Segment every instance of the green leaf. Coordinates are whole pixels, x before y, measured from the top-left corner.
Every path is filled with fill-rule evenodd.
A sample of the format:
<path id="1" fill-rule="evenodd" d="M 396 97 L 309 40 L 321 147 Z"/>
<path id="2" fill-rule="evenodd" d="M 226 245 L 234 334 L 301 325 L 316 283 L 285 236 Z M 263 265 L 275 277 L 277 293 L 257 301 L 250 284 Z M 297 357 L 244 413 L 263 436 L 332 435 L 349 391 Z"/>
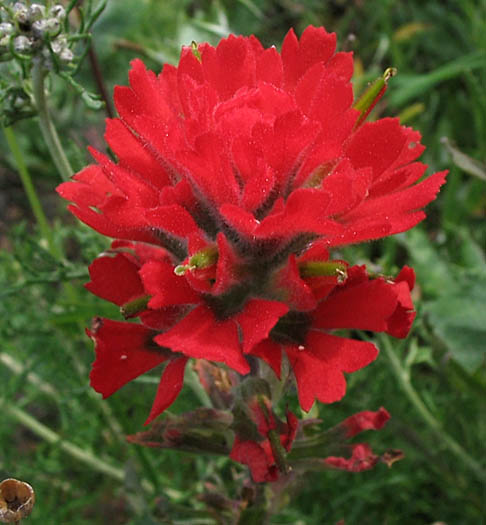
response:
<path id="1" fill-rule="evenodd" d="M 408 249 L 411 259 L 411 266 L 415 269 L 417 276 L 417 280 L 421 288 L 429 295 L 436 296 L 444 289 L 444 285 L 450 281 L 450 269 L 447 263 L 440 256 L 436 248 L 427 235 L 423 230 L 417 228 L 410 231 L 404 236 L 400 238 Z"/>
<path id="2" fill-rule="evenodd" d="M 486 65 L 486 59 L 482 53 L 478 52 L 474 52 L 460 57 L 441 66 L 427 74 L 402 74 L 398 76 L 394 83 L 394 91 L 386 98 L 392 107 L 400 107 L 412 100 L 419 97 L 439 84 L 450 79 L 463 75 L 467 72 L 477 69 L 483 69 Z"/>
<path id="3" fill-rule="evenodd" d="M 441 140 L 452 157 L 452 162 L 462 170 L 469 174 L 477 177 L 486 182 L 486 165 L 467 155 L 458 149 L 454 143 L 450 141 L 447 137 L 443 137 Z"/>
<path id="4" fill-rule="evenodd" d="M 435 334 L 439 337 L 453 357 L 466 371 L 472 374 L 485 362 L 486 320 L 486 271 L 463 273 L 461 277 L 454 279 L 460 290 L 453 294 L 448 294 L 441 297 L 424 305 L 424 311 L 428 314 L 430 323 Z"/>

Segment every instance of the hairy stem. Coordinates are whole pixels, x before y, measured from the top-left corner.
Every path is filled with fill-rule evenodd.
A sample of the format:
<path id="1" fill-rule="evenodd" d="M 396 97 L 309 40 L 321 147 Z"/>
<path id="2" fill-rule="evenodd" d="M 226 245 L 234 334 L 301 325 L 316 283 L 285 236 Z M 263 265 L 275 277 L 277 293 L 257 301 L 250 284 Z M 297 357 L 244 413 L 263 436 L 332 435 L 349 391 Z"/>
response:
<path id="1" fill-rule="evenodd" d="M 32 71 L 33 95 L 39 118 L 39 123 L 42 134 L 54 163 L 62 179 L 66 181 L 71 177 L 73 171 L 61 145 L 60 140 L 49 113 L 45 90 L 45 81 L 46 72 L 40 60 L 34 58 Z"/>

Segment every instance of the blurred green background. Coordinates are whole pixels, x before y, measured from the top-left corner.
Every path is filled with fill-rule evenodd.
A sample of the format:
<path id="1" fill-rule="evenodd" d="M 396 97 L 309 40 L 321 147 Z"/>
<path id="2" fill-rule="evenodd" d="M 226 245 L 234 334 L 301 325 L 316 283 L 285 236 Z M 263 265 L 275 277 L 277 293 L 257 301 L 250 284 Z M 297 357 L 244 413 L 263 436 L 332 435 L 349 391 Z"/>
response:
<path id="1" fill-rule="evenodd" d="M 346 524 L 478 524 L 484 521 L 484 476 L 486 396 L 486 219 L 486 1 L 302 0 L 111 0 L 93 29 L 93 43 L 108 92 L 117 84 L 126 84 L 129 60 L 141 56 L 149 67 L 159 72 L 164 62 L 176 63 L 181 45 L 203 40 L 215 44 L 228 33 L 255 35 L 266 45 L 279 45 L 290 26 L 300 34 L 309 23 L 338 33 L 338 48 L 355 52 L 355 95 L 391 65 L 399 70 L 371 117 L 395 116 L 422 132 L 429 172 L 450 169 L 447 185 L 428 210 L 428 220 L 412 231 L 378 242 L 346 248 L 340 254 L 353 263 L 364 263 L 392 275 L 405 263 L 414 266 L 419 281 L 415 296 L 418 317 L 407 341 L 378 339 L 382 353 L 376 362 L 348 379 L 348 395 L 338 404 L 316 407 L 312 413 L 332 425 L 357 411 L 385 406 L 393 416 L 385 430 L 364 436 L 376 450 L 403 449 L 406 458 L 389 469 L 384 465 L 360 474 L 331 471 L 310 474 L 301 479 L 301 488 L 270 523 L 333 524 L 344 518 Z M 240 468 L 224 458 L 208 459 L 170 451 L 143 449 L 125 443 L 123 436 L 140 430 L 152 402 L 158 380 L 158 372 L 132 382 L 103 403 L 87 384 L 93 351 L 84 329 L 95 315 L 118 317 L 117 309 L 90 295 L 81 285 L 87 280 L 87 263 L 109 245 L 107 240 L 75 222 L 53 190 L 60 181 L 34 120 L 22 120 L 13 126 L 24 159 L 53 230 L 54 243 L 63 247 L 68 259 L 61 262 L 51 254 L 28 205 L 13 157 L 2 135 L 0 139 L 0 413 L 0 479 L 11 476 L 31 482 L 39 499 L 27 523 L 82 524 L 219 523 L 207 514 L 199 497 L 208 483 L 225 486 L 229 496 L 235 496 L 232 480 Z M 51 86 L 50 106 L 69 158 L 77 170 L 90 161 L 85 148 L 89 143 L 103 151 L 104 110 L 88 110 L 76 92 L 54 77 Z M 97 88 L 88 59 L 75 80 L 95 93 Z M 177 412 L 191 409 L 197 400 L 187 387 L 171 410 Z"/>

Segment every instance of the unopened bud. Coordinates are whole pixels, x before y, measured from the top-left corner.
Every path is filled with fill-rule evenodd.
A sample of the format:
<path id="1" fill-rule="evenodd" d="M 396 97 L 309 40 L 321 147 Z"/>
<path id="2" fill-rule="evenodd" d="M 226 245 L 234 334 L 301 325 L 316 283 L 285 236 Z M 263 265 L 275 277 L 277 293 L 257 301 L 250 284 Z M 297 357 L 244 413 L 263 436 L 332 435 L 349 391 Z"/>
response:
<path id="1" fill-rule="evenodd" d="M 29 52 L 32 50 L 33 42 L 31 39 L 23 35 L 19 35 L 14 39 L 14 43 L 13 46 L 15 51 L 19 53 L 24 53 Z"/>
<path id="2" fill-rule="evenodd" d="M 132 300 L 124 304 L 120 308 L 120 312 L 126 319 L 134 317 L 138 315 L 142 312 L 147 309 L 148 301 L 149 303 L 151 296 L 145 295 Z"/>
<path id="3" fill-rule="evenodd" d="M 27 24 L 29 21 L 29 10 L 27 6 L 20 2 L 16 2 L 13 7 L 14 17 L 20 24 Z"/>
<path id="4" fill-rule="evenodd" d="M 56 4 L 50 8 L 49 13 L 50 16 L 63 20 L 65 18 L 66 14 L 65 8 L 60 4 Z"/>
<path id="5" fill-rule="evenodd" d="M 14 29 L 14 26 L 11 24 L 7 22 L 3 22 L 5 23 L 0 23 L 0 38 L 2 38 L 9 35 L 13 33 Z"/>
<path id="6" fill-rule="evenodd" d="M 174 269 L 174 273 L 179 276 L 183 275 L 188 271 L 192 271 L 198 269 L 205 269 L 217 263 L 218 257 L 218 251 L 216 247 L 210 247 L 196 253 L 190 257 L 189 256 L 188 264 L 184 265 L 179 265 Z"/>
<path id="7" fill-rule="evenodd" d="M 338 282 L 341 283 L 347 279 L 347 267 L 345 263 L 338 261 L 307 261 L 299 264 L 299 273 L 302 278 L 321 277 L 336 277 Z"/>
<path id="8" fill-rule="evenodd" d="M 69 47 L 68 46 L 67 38 L 61 35 L 53 41 L 51 43 L 51 49 L 56 55 L 60 56 L 64 49 Z"/>
<path id="9" fill-rule="evenodd" d="M 364 122 L 371 111 L 384 94 L 387 88 L 388 82 L 391 78 L 397 74 L 397 69 L 389 66 L 385 71 L 381 77 L 379 77 L 373 82 L 369 86 L 356 102 L 353 106 L 353 108 L 359 111 L 360 115 L 355 124 L 355 129 L 359 127 Z"/>
<path id="10" fill-rule="evenodd" d="M 35 3 L 30 6 L 29 14 L 30 22 L 34 22 L 41 19 L 45 16 L 45 6 L 37 3 Z"/>
<path id="11" fill-rule="evenodd" d="M 47 19 L 46 20 L 46 30 L 50 36 L 55 36 L 60 32 L 61 28 L 61 24 L 58 18 L 49 18 Z"/>
<path id="12" fill-rule="evenodd" d="M 66 44 L 65 40 L 59 38 L 52 42 L 51 41 L 51 46 L 52 52 L 58 55 L 59 55 L 65 46 Z"/>
<path id="13" fill-rule="evenodd" d="M 63 48 L 59 54 L 59 57 L 61 61 L 67 63 L 71 62 L 74 58 L 74 54 L 73 53 L 69 48 L 65 47 L 66 48 Z"/>
<path id="14" fill-rule="evenodd" d="M 47 25 L 46 20 L 43 19 L 35 21 L 32 25 L 32 32 L 35 38 L 42 38 L 44 35 L 47 29 Z"/>
<path id="15" fill-rule="evenodd" d="M 201 62 L 201 56 L 198 49 L 198 45 L 197 42 L 193 41 L 192 40 L 191 47 L 192 52 L 199 62 Z"/>

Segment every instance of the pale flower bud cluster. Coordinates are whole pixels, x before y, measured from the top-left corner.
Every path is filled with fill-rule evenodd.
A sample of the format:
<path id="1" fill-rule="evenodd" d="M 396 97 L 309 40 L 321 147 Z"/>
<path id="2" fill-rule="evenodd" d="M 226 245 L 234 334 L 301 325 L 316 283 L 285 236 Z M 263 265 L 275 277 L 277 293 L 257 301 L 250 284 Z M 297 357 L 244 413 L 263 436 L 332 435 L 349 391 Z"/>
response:
<path id="1" fill-rule="evenodd" d="M 45 65 L 49 70 L 53 68 L 53 61 L 67 65 L 73 61 L 74 55 L 69 46 L 68 40 L 63 31 L 63 26 L 67 15 L 64 6 L 60 4 L 54 4 L 49 7 L 39 3 L 33 3 L 29 5 L 23 2 L 15 2 L 12 7 L 2 2 L 0 6 L 0 60 L 7 60 L 13 57 L 20 58 L 26 58 L 36 56 L 41 56 Z"/>

